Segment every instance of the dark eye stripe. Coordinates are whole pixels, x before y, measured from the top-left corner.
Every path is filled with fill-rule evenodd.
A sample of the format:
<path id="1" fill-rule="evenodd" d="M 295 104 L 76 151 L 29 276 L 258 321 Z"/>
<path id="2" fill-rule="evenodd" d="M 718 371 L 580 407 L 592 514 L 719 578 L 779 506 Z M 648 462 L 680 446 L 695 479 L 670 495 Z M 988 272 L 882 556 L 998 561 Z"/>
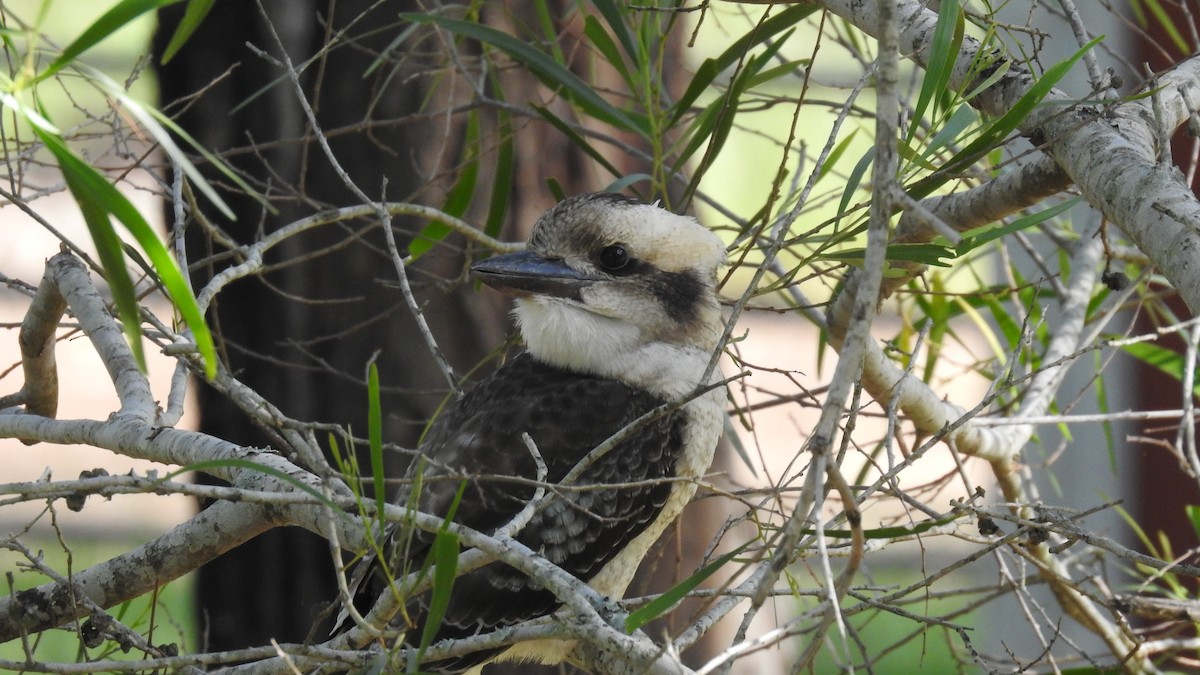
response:
<path id="1" fill-rule="evenodd" d="M 696 317 L 700 301 L 706 284 L 692 272 L 659 272 L 646 276 L 649 288 L 671 319 L 681 324 L 689 323 Z"/>

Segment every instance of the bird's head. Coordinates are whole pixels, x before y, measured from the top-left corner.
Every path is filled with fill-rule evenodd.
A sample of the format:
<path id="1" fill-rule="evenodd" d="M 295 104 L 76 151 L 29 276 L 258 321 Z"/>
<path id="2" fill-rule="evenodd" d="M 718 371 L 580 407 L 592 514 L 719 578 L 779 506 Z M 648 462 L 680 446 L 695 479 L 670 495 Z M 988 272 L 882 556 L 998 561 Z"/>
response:
<path id="1" fill-rule="evenodd" d="M 515 314 L 527 347 L 534 357 L 557 366 L 616 379 L 677 395 L 697 385 L 698 372 L 680 392 L 663 380 L 676 380 L 685 373 L 665 371 L 695 369 L 694 363 L 706 363 L 721 334 L 721 316 L 715 291 L 716 271 L 726 258 L 721 240 L 693 219 L 613 193 L 580 194 L 562 201 L 536 221 L 525 251 L 485 259 L 471 269 L 482 282 L 517 298 Z"/>

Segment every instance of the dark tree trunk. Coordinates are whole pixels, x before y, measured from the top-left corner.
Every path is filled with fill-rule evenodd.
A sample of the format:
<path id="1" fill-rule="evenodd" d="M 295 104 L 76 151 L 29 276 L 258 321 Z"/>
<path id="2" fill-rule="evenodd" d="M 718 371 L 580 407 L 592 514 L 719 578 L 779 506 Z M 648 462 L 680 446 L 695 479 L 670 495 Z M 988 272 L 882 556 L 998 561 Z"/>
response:
<path id="1" fill-rule="evenodd" d="M 330 249 L 328 253 L 236 284 L 219 297 L 211 318 L 232 372 L 294 418 L 347 425 L 362 436 L 366 429 L 365 368 L 376 353 L 384 389 L 388 440 L 411 447 L 447 389 L 395 287 L 395 274 L 378 227 L 358 240 L 350 234 L 366 223 L 331 228 L 287 242 L 268 262 L 296 261 L 310 253 Z M 160 70 L 163 101 L 174 102 L 205 89 L 193 102 L 175 108 L 177 121 L 206 147 L 222 153 L 255 187 L 269 196 L 278 214 L 268 214 L 259 203 L 231 189 L 224 194 L 239 215 L 236 222 L 218 223 L 240 244 L 328 206 L 349 206 L 358 203 L 317 146 L 294 90 L 281 68 L 254 54 L 247 44 L 276 55 L 275 39 L 255 3 L 219 2 L 182 54 Z M 307 96 L 342 166 L 363 190 L 377 199 L 385 176 L 390 200 L 427 195 L 428 182 L 416 169 L 432 136 L 424 125 L 392 123 L 411 117 L 425 94 L 422 81 L 362 76 L 396 32 L 382 31 L 333 50 L 310 64 L 301 76 Z M 331 552 L 324 541 L 302 530 L 274 530 L 200 570 L 197 583 L 202 626 L 211 650 L 305 639 L 314 623 L 314 608 L 334 598 Z M 422 299 L 437 299 L 437 310 L 428 317 L 449 360 L 460 366 L 473 364 L 503 339 L 503 311 L 484 306 L 461 287 L 447 295 L 436 288 L 423 288 Z M 371 2 L 338 2 L 334 17 L 325 2 L 266 3 L 272 25 L 295 65 L 307 62 L 327 43 L 327 23 L 336 29 L 357 18 Z M 198 391 L 203 431 L 241 443 L 280 445 L 280 439 L 265 435 L 218 393 L 202 385 Z M 375 8 L 351 33 L 398 22 L 398 13 L 414 7 L 394 1 Z M 422 273 L 453 279 L 463 267 L 459 256 L 429 256 Z M 187 243 L 193 261 L 216 252 L 203 230 L 189 224 Z M 164 13 L 159 41 L 168 36 L 179 12 Z M 342 132 L 369 121 L 379 123 L 370 131 Z M 212 269 L 205 265 L 195 270 L 198 281 L 209 278 Z"/>

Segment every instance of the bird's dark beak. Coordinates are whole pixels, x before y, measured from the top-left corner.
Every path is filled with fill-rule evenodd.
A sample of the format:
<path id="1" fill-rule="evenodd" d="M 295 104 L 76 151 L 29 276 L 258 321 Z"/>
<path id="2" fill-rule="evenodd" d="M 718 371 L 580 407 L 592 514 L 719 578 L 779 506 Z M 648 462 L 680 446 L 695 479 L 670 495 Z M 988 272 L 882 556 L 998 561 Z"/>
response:
<path id="1" fill-rule="evenodd" d="M 568 266 L 561 260 L 545 258 L 532 251 L 525 251 L 496 256 L 475 263 L 471 269 L 476 278 L 495 289 L 513 296 L 544 295 L 580 300 L 579 290 L 596 281 L 581 274 Z"/>

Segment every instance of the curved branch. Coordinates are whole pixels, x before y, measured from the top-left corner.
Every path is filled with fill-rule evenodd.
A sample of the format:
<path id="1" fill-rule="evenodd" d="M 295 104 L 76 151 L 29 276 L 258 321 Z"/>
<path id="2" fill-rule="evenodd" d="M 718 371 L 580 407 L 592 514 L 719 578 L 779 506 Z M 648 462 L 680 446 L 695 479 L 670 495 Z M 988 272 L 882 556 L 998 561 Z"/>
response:
<path id="1" fill-rule="evenodd" d="M 96 605 L 107 608 L 140 596 L 187 573 L 277 524 L 271 508 L 261 505 L 218 502 L 181 525 L 135 549 L 72 575 L 73 585 L 50 583 L 0 598 L 0 642 L 52 628 L 86 615 L 87 611 L 80 599 L 85 597 Z"/>
<path id="2" fill-rule="evenodd" d="M 1081 105 L 1065 93 L 1053 89 L 1019 125 L 1019 131 L 1050 155 L 1074 182 L 1086 200 L 1123 230 L 1173 284 L 1192 312 L 1200 312 L 1200 202 L 1176 169 L 1155 163 L 1158 131 L 1175 129 L 1194 112 L 1188 101 L 1200 101 L 1200 56 L 1194 56 L 1182 62 L 1161 79 L 1164 119 L 1156 121 L 1146 102 L 1127 103 L 1102 113 L 1092 106 Z M 903 50 L 924 67 L 932 51 L 937 14 L 915 0 L 896 0 Z M 1007 72 L 970 102 L 989 115 L 1004 115 L 1032 88 L 1037 79 L 1021 65 L 1012 62 Z M 823 5 L 870 35 L 877 35 L 878 3 L 853 0 L 822 0 Z M 960 90 L 971 87 L 981 75 L 974 66 L 986 47 L 968 35 L 951 72 L 950 86 Z"/>

